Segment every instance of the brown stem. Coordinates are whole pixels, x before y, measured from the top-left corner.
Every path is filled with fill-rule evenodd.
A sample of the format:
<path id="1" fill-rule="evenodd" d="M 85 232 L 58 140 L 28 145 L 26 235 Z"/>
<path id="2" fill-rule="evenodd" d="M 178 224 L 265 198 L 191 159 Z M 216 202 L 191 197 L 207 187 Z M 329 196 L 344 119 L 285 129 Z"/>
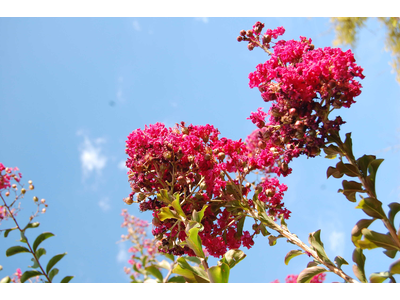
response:
<path id="1" fill-rule="evenodd" d="M 29 243 L 28 239 L 25 235 L 26 243 L 28 245 L 30 252 L 34 257 L 41 270 L 43 275 L 45 276 L 49 283 L 53 283 L 52 282 L 42 267 L 35 253 L 31 247 Z M 20 232 L 24 232 L 20 227 L 11 210 L 2 196 L 0 195 L 6 208 L 7 208 L 9 214 L 12 218 L 17 227 Z"/>

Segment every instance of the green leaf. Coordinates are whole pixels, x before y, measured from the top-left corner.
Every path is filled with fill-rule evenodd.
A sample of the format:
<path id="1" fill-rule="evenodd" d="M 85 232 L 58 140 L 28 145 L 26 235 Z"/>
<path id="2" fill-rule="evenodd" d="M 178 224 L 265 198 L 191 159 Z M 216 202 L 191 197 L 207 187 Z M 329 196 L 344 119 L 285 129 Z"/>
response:
<path id="1" fill-rule="evenodd" d="M 237 225 L 237 231 L 235 235 L 235 237 L 237 240 L 241 239 L 243 232 L 243 228 L 246 217 L 244 215 L 243 217 L 239 219 L 239 221 Z"/>
<path id="2" fill-rule="evenodd" d="M 36 260 L 37 259 L 33 258 L 31 260 L 33 263 L 33 265 L 28 267 L 33 268 L 36 269 L 34 268 L 39 268 L 40 266 Z"/>
<path id="3" fill-rule="evenodd" d="M 49 278 L 52 282 L 54 277 L 54 276 L 58 274 L 59 273 L 59 269 L 55 268 L 53 268 L 48 275 Z"/>
<path id="4" fill-rule="evenodd" d="M 66 252 L 61 254 L 56 255 L 50 259 L 46 267 L 46 273 L 50 273 L 49 272 L 54 265 L 64 257 L 67 253 Z"/>
<path id="5" fill-rule="evenodd" d="M 343 180 L 342 184 L 343 186 L 343 190 L 341 189 L 337 192 L 340 192 L 344 194 L 348 200 L 352 202 L 356 202 L 356 197 L 355 197 L 357 192 L 364 192 L 366 191 L 362 189 L 362 184 L 354 181 L 351 181 Z"/>
<path id="6" fill-rule="evenodd" d="M 162 274 L 159 270 L 155 265 L 151 265 L 151 266 L 145 268 L 145 269 L 148 273 L 152 275 L 161 282 L 163 282 L 163 278 Z"/>
<path id="7" fill-rule="evenodd" d="M 15 246 L 8 248 L 6 251 L 6 255 L 7 257 L 20 253 L 28 252 L 29 254 L 30 250 L 25 247 L 21 246 Z"/>
<path id="8" fill-rule="evenodd" d="M 327 173 L 327 178 L 331 177 L 329 176 L 334 176 L 332 177 L 339 179 L 337 178 L 341 178 L 344 174 L 340 172 L 335 168 L 331 166 L 329 168 L 328 166 Z"/>
<path id="9" fill-rule="evenodd" d="M 169 278 L 170 279 L 166 282 L 171 283 L 184 283 L 186 282 L 184 277 L 182 276 L 176 276 Z"/>
<path id="10" fill-rule="evenodd" d="M 343 147 L 345 151 L 350 158 L 354 160 L 353 149 L 352 151 L 352 146 L 351 131 L 350 133 L 346 133 L 346 138 Z"/>
<path id="11" fill-rule="evenodd" d="M 342 151 L 336 146 L 332 144 L 327 147 L 323 149 L 326 155 L 325 158 L 332 159 L 336 158 L 337 154 L 342 155 L 343 155 Z"/>
<path id="12" fill-rule="evenodd" d="M 358 245 L 358 241 L 361 240 L 362 236 L 362 229 L 369 227 L 370 225 L 375 219 L 362 219 L 358 221 L 352 230 L 351 235 L 352 236 L 351 238 L 353 243 L 356 247 L 360 247 Z"/>
<path id="13" fill-rule="evenodd" d="M 27 243 L 27 239 L 24 233 L 24 231 L 21 231 L 20 233 L 21 239 L 19 241 L 23 243 Z"/>
<path id="14" fill-rule="evenodd" d="M 398 260 L 390 265 L 389 272 L 392 274 L 400 274 L 400 259 L 398 259 Z"/>
<path id="15" fill-rule="evenodd" d="M 209 282 L 208 276 L 204 270 L 198 267 L 193 267 L 188 264 L 186 260 L 182 257 L 179 257 L 177 261 L 178 264 L 174 267 L 173 272 L 173 273 L 181 275 L 185 277 L 186 281 L 191 282 L 198 282 L 198 281 L 200 277 L 203 281 L 201 282 Z"/>
<path id="16" fill-rule="evenodd" d="M 339 269 L 340 269 L 342 265 L 348 265 L 348 263 L 345 259 L 340 256 L 336 256 L 334 260 L 335 262 L 335 263 Z"/>
<path id="17" fill-rule="evenodd" d="M 309 234 L 309 242 L 313 247 L 317 253 L 319 257 L 320 258 L 324 261 L 330 263 L 331 263 L 326 253 L 325 254 L 324 246 L 321 240 L 320 239 L 320 234 L 321 230 L 319 230 Z"/>
<path id="18" fill-rule="evenodd" d="M 231 249 L 225 253 L 223 259 L 222 257 L 221 262 L 225 263 L 230 267 L 228 268 L 232 268 L 242 260 L 246 257 L 246 255 L 242 250 L 236 249 Z"/>
<path id="19" fill-rule="evenodd" d="M 303 251 L 299 250 L 292 250 L 288 252 L 285 257 L 284 261 L 287 266 L 289 262 L 292 258 L 293 258 L 300 255 L 305 254 Z"/>
<path id="20" fill-rule="evenodd" d="M 50 237 L 54 236 L 54 234 L 50 232 L 45 232 L 41 234 L 35 239 L 35 240 L 33 244 L 33 251 L 36 251 L 37 248 L 40 244 L 42 242 L 46 239 Z"/>
<path id="21" fill-rule="evenodd" d="M 0 280 L 0 283 L 11 283 L 11 278 L 8 276 L 5 277 Z"/>
<path id="22" fill-rule="evenodd" d="M 360 171 L 362 172 L 363 177 L 365 177 L 367 176 L 367 172 L 369 164 L 374 160 L 376 159 L 376 156 L 372 155 L 365 155 L 361 157 L 356 161 Z"/>
<path id="23" fill-rule="evenodd" d="M 268 216 L 265 212 L 264 210 L 263 212 L 259 213 L 259 218 L 261 222 L 263 222 L 266 227 L 270 227 L 274 228 L 276 226 L 272 218 Z"/>
<path id="24" fill-rule="evenodd" d="M 33 223 L 28 223 L 23 230 L 24 231 L 29 228 L 35 228 L 39 227 L 40 223 L 39 222 L 35 222 Z"/>
<path id="25" fill-rule="evenodd" d="M 297 282 L 300 283 L 309 283 L 313 277 L 321 273 L 323 273 L 329 271 L 320 266 L 315 266 L 313 267 L 307 268 L 302 271 L 299 275 L 297 279 Z"/>
<path id="26" fill-rule="evenodd" d="M 176 197 L 176 198 L 171 204 L 172 206 L 178 214 L 179 215 L 185 218 L 186 218 L 186 216 L 181 207 L 179 200 L 179 195 L 177 192 Z"/>
<path id="27" fill-rule="evenodd" d="M 379 247 L 385 248 L 387 250 L 400 250 L 395 243 L 395 242 L 392 237 L 388 234 L 385 235 L 374 231 L 372 231 L 366 228 L 364 228 L 363 230 L 362 228 L 362 233 L 366 239 L 373 243 Z"/>
<path id="28" fill-rule="evenodd" d="M 186 261 L 189 261 L 199 265 L 201 264 L 201 260 L 200 259 L 196 257 L 191 257 L 187 256 L 185 257 Z"/>
<path id="29" fill-rule="evenodd" d="M 388 205 L 390 209 L 389 213 L 388 214 L 388 218 L 392 226 L 394 226 L 394 220 L 395 216 L 400 210 L 400 203 L 394 202 Z"/>
<path id="30" fill-rule="evenodd" d="M 75 277 L 73 276 L 67 276 L 63 278 L 60 283 L 69 283 L 69 281 L 70 281 Z"/>
<path id="31" fill-rule="evenodd" d="M 30 271 L 25 271 L 22 275 L 20 279 L 21 283 L 23 283 L 29 279 L 33 277 L 43 275 L 42 273 L 36 270 L 28 270 Z"/>
<path id="32" fill-rule="evenodd" d="M 271 234 L 266 228 L 264 224 L 260 223 L 259 226 L 261 232 L 263 236 L 267 236 Z"/>
<path id="33" fill-rule="evenodd" d="M 163 189 L 162 189 L 158 195 L 157 193 L 157 200 L 158 200 L 168 205 L 171 204 L 171 200 L 168 194 L 167 190 Z"/>
<path id="34" fill-rule="evenodd" d="M 211 282 L 218 283 L 228 283 L 230 270 L 229 266 L 225 263 L 220 263 L 222 264 L 218 266 L 214 266 L 210 268 L 209 268 L 208 272 L 210 279 Z"/>
<path id="35" fill-rule="evenodd" d="M 171 260 L 173 263 L 175 260 L 175 259 L 173 255 L 171 254 L 166 253 L 162 253 L 162 255 L 163 255 L 167 258 Z"/>
<path id="36" fill-rule="evenodd" d="M 12 227 L 14 228 L 7 229 L 5 230 L 4 235 L 5 238 L 9 236 L 7 235 L 12 231 L 18 229 L 18 227 Z"/>
<path id="37" fill-rule="evenodd" d="M 164 220 L 173 218 L 174 219 L 178 219 L 178 217 L 174 214 L 171 211 L 168 207 L 162 207 L 160 210 L 159 214 L 158 212 L 158 217 L 160 221 L 164 221 Z"/>
<path id="38" fill-rule="evenodd" d="M 371 284 L 372 283 L 381 283 L 390 278 L 390 276 L 389 272 L 380 272 L 378 273 L 372 273 L 369 278 Z"/>
<path id="39" fill-rule="evenodd" d="M 370 174 L 366 179 L 367 179 L 366 182 L 373 193 L 374 196 L 376 197 L 375 187 L 376 175 L 378 169 L 380 165 L 383 161 L 383 159 L 376 159 L 369 163 L 368 170 Z"/>
<path id="40" fill-rule="evenodd" d="M 169 270 L 171 266 L 166 260 L 162 260 L 162 261 L 158 263 L 158 266 L 164 269 Z"/>
<path id="41" fill-rule="evenodd" d="M 315 261 L 312 261 L 307 264 L 307 268 L 312 268 L 310 267 L 318 266 L 319 263 L 318 262 L 314 260 Z"/>
<path id="42" fill-rule="evenodd" d="M 382 219 L 386 218 L 386 216 L 382 208 L 382 202 L 374 198 L 368 197 L 369 198 L 365 198 L 361 199 L 357 206 L 354 208 L 358 209 L 362 209 L 367 215 L 375 218 Z"/>
<path id="43" fill-rule="evenodd" d="M 43 248 L 39 248 L 35 253 L 36 256 L 38 260 L 39 260 L 39 259 L 41 256 L 46 254 L 46 250 Z"/>
<path id="44" fill-rule="evenodd" d="M 285 219 L 283 213 L 280 217 L 281 225 L 281 227 L 287 230 L 288 229 L 287 226 L 286 221 L 285 223 Z"/>
<path id="45" fill-rule="evenodd" d="M 364 253 L 363 255 L 363 250 L 359 248 L 355 248 L 355 249 L 353 252 L 352 259 L 356 264 L 357 265 L 353 265 L 353 271 L 356 277 L 362 282 L 366 283 L 367 281 L 365 274 L 364 265 L 365 267 L 365 261 L 366 259 Z"/>
<path id="46" fill-rule="evenodd" d="M 277 236 L 269 235 L 268 237 L 269 241 L 269 245 L 272 246 L 276 245 L 277 242 L 275 241 L 279 238 Z"/>
<path id="47" fill-rule="evenodd" d="M 387 250 L 382 252 L 384 253 L 384 254 L 389 257 L 393 259 L 396 255 L 397 254 L 397 250 Z"/>
<path id="48" fill-rule="evenodd" d="M 341 161 L 339 161 L 336 166 L 337 171 L 341 172 L 340 173 L 340 174 L 344 174 L 350 177 L 358 177 L 359 173 L 358 169 L 354 166 L 350 164 L 345 164 Z"/>
<path id="49" fill-rule="evenodd" d="M 191 229 L 187 232 L 188 235 L 186 239 L 186 241 L 189 247 L 193 250 L 197 257 L 206 258 L 202 249 L 202 245 L 201 240 L 198 234 L 199 230 L 200 229 L 196 227 Z"/>

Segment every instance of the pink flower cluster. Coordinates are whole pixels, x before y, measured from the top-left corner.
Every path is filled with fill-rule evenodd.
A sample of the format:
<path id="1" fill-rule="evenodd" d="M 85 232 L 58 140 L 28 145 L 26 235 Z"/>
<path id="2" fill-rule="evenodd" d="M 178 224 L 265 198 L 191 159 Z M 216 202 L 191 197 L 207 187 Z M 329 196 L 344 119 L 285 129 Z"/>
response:
<path id="1" fill-rule="evenodd" d="M 361 84 L 357 81 L 357 77 L 363 79 L 362 68 L 356 65 L 353 53 L 349 50 L 345 52 L 338 48 L 327 47 L 315 49 L 311 40 L 301 36 L 299 41 L 291 40 L 287 41 L 283 40 L 278 41 L 272 46 L 271 40 L 277 38 L 285 32 L 283 26 L 273 30 L 268 29 L 263 36 L 261 32 L 264 24 L 257 22 L 250 31 L 241 31 L 239 40 L 248 41 L 250 50 L 256 47 L 260 47 L 270 54 L 270 59 L 256 67 L 256 71 L 249 74 L 249 86 L 260 90 L 261 96 L 265 102 L 273 102 L 268 112 L 270 116 L 268 122 L 264 119 L 268 115 L 259 108 L 256 112 L 251 114 L 250 118 L 257 127 L 265 129 L 261 133 L 260 139 L 268 140 L 280 148 L 286 161 L 303 154 L 312 157 L 318 155 L 325 144 L 327 135 L 331 132 L 339 130 L 339 126 L 345 122 L 339 116 L 332 120 L 328 118 L 333 109 L 348 107 L 355 103 L 354 98 L 361 93 Z M 273 53 L 268 49 L 273 48 Z"/>
<path id="2" fill-rule="evenodd" d="M 200 211 L 205 204 L 209 205 L 202 221 L 204 228 L 199 234 L 205 247 L 209 254 L 217 257 L 223 255 L 227 249 L 233 249 L 238 248 L 242 245 L 249 248 L 254 244 L 253 239 L 254 234 L 244 231 L 241 235 L 236 231 L 239 220 L 234 213 L 229 212 L 226 208 L 232 202 L 247 196 L 251 191 L 251 185 L 243 185 L 244 178 L 253 170 L 272 171 L 279 175 L 288 171 L 287 165 L 283 172 L 281 166 L 277 166 L 276 159 L 280 157 L 269 146 L 254 153 L 244 142 L 218 137 L 219 131 L 210 125 L 201 126 L 187 125 L 183 122 L 172 128 L 166 128 L 162 123 L 146 126 L 144 130 L 138 129 L 129 134 L 126 144 L 126 152 L 129 157 L 126 164 L 129 169 L 128 174 L 132 192 L 126 202 L 131 204 L 136 193 L 142 211 L 153 210 L 153 234 L 162 241 L 159 250 L 177 255 L 195 255 L 190 248 L 179 246 L 179 242 L 185 239 L 186 235 L 184 229 L 176 225 L 176 219 L 167 219 L 162 222 L 158 218 L 159 209 L 166 205 L 157 199 L 156 195 L 162 189 L 166 189 L 172 194 L 176 192 L 186 196 L 182 209 L 189 218 L 194 210 Z M 266 176 L 259 185 L 254 188 L 259 190 L 258 198 L 265 203 L 270 215 L 275 216 L 282 214 L 288 219 L 290 212 L 283 205 L 282 201 L 283 193 L 287 188 L 274 177 Z M 232 180 L 229 174 L 236 173 L 239 179 Z M 248 200 L 249 205 L 254 205 L 252 200 Z"/>
<path id="3" fill-rule="evenodd" d="M 1 162 L 0 164 L 0 193 L 1 191 L 1 190 L 10 188 L 11 186 L 11 181 L 13 178 L 16 182 L 20 182 L 21 177 L 22 179 L 22 174 L 20 173 L 17 174 L 12 171 L 16 171 L 20 170 L 16 167 L 14 168 L 6 168 Z M 3 172 L 4 170 L 4 174 Z"/>
<path id="4" fill-rule="evenodd" d="M 326 278 L 326 274 L 324 273 L 322 273 L 315 276 L 311 279 L 310 283 L 322 283 L 324 282 Z M 297 281 L 298 275 L 288 275 L 285 280 L 286 283 L 297 283 Z M 273 283 L 279 283 L 281 282 L 277 279 L 272 282 Z"/>
<path id="5" fill-rule="evenodd" d="M 129 214 L 127 210 L 123 208 L 121 215 L 124 219 L 121 227 L 127 228 L 128 234 L 121 237 L 123 240 L 127 240 L 131 241 L 133 245 L 127 251 L 132 254 L 128 262 L 130 265 L 134 266 L 138 269 L 142 268 L 140 261 L 144 261 L 148 263 L 152 263 L 154 261 L 157 254 L 157 248 L 154 240 L 146 238 L 147 234 L 146 232 L 150 224 L 146 221 Z M 134 272 L 132 274 L 131 268 L 124 267 L 125 273 L 132 275 L 136 278 L 141 274 Z M 142 258 L 147 257 L 144 259 Z"/>

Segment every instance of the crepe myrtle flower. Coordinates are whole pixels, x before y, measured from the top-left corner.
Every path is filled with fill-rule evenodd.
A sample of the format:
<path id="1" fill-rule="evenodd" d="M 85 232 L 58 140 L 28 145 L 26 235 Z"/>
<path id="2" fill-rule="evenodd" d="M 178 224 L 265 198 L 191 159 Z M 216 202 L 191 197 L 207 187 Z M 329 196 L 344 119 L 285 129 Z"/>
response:
<path id="1" fill-rule="evenodd" d="M 240 219 L 237 211 L 229 209 L 234 201 L 246 201 L 248 205 L 254 207 L 254 202 L 246 197 L 257 190 L 259 200 L 265 203 L 266 209 L 271 216 L 276 217 L 283 214 L 286 219 L 290 214 L 282 202 L 283 194 L 287 187 L 279 183 L 278 176 L 285 172 L 281 167 L 281 156 L 275 152 L 271 144 L 260 151 L 254 151 L 254 145 L 250 146 L 240 140 L 236 141 L 219 136 L 219 130 L 208 124 L 203 126 L 187 125 L 183 122 L 169 129 L 164 124 L 156 123 L 134 131 L 129 135 L 126 144 L 128 176 L 132 192 L 124 201 L 129 204 L 137 201 L 141 211 L 153 211 L 153 235 L 160 241 L 158 251 L 179 255 L 195 255 L 190 248 L 180 244 L 186 237 L 185 228 L 175 219 L 160 220 L 159 215 L 161 209 L 167 205 L 157 197 L 161 190 L 167 190 L 171 195 L 176 193 L 180 195 L 182 209 L 187 219 L 190 219 L 194 210 L 199 211 L 207 204 L 202 221 L 203 230 L 198 233 L 206 250 L 211 256 L 220 257 L 229 249 L 236 249 L 242 246 L 249 248 L 254 245 L 253 238 L 256 232 L 237 230 Z M 267 174 L 257 186 L 244 183 L 244 178 L 254 170 Z"/>

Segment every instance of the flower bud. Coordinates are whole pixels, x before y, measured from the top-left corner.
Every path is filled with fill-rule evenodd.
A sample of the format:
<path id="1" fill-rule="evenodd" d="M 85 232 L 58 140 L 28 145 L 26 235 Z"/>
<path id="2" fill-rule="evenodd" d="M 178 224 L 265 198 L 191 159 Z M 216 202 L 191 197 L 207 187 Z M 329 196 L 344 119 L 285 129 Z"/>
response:
<path id="1" fill-rule="evenodd" d="M 26 189 L 24 188 L 22 188 L 21 191 L 22 194 L 25 194 L 26 193 Z"/>
<path id="2" fill-rule="evenodd" d="M 32 184 L 32 180 L 29 180 L 28 182 L 31 186 Z"/>
<path id="3" fill-rule="evenodd" d="M 296 108 L 290 108 L 289 110 L 289 114 L 292 116 L 296 115 L 297 113 L 297 112 Z"/>
<path id="4" fill-rule="evenodd" d="M 311 45 L 310 43 L 309 50 L 314 50 L 314 46 L 315 47 L 312 43 Z"/>
<path id="5" fill-rule="evenodd" d="M 45 213 L 46 212 L 46 208 L 43 208 L 42 211 L 42 213 Z"/>
<path id="6" fill-rule="evenodd" d="M 281 168 L 283 172 L 286 172 L 288 169 L 288 164 L 284 162 L 281 164 Z"/>
<path id="7" fill-rule="evenodd" d="M 126 204 L 131 205 L 133 203 L 133 199 L 129 197 L 123 199 Z"/>
<path id="8" fill-rule="evenodd" d="M 39 198 L 38 200 L 38 197 L 34 196 L 33 199 L 34 202 L 38 202 Z"/>
<path id="9" fill-rule="evenodd" d="M 137 197 L 140 201 L 144 200 L 146 197 L 143 193 L 139 193 Z"/>
<path id="10" fill-rule="evenodd" d="M 245 36 L 246 35 L 246 31 L 245 30 L 241 30 L 240 33 L 241 36 Z"/>
<path id="11" fill-rule="evenodd" d="M 238 43 L 239 42 L 243 41 L 243 37 L 242 36 L 238 36 L 237 39 Z"/>
<path id="12" fill-rule="evenodd" d="M 12 184 L 12 188 L 15 188 L 13 189 L 17 188 L 16 184 Z"/>
<path id="13" fill-rule="evenodd" d="M 211 155 L 207 153 L 207 155 L 206 153 L 204 157 L 205 159 L 205 160 L 209 161 L 211 159 Z"/>
<path id="14" fill-rule="evenodd" d="M 272 197 L 276 194 L 275 193 L 272 189 L 267 189 L 265 192 L 268 198 L 269 197 Z"/>
<path id="15" fill-rule="evenodd" d="M 218 154 L 218 159 L 222 161 L 223 161 L 225 157 L 225 153 L 221 152 Z"/>
<path id="16" fill-rule="evenodd" d="M 254 49 L 254 45 L 251 43 L 249 43 L 247 47 L 249 51 L 252 51 Z"/>
<path id="17" fill-rule="evenodd" d="M 45 199 L 41 199 L 41 203 L 44 204 L 45 203 Z"/>
<path id="18" fill-rule="evenodd" d="M 31 184 L 29 187 L 30 190 L 33 190 L 34 188 L 35 187 Z"/>
<path id="19" fill-rule="evenodd" d="M 10 194 L 10 192 L 8 191 L 4 194 L 8 197 Z"/>
<path id="20" fill-rule="evenodd" d="M 254 36 L 253 35 L 253 34 L 252 30 L 247 30 L 246 35 L 250 37 Z"/>

